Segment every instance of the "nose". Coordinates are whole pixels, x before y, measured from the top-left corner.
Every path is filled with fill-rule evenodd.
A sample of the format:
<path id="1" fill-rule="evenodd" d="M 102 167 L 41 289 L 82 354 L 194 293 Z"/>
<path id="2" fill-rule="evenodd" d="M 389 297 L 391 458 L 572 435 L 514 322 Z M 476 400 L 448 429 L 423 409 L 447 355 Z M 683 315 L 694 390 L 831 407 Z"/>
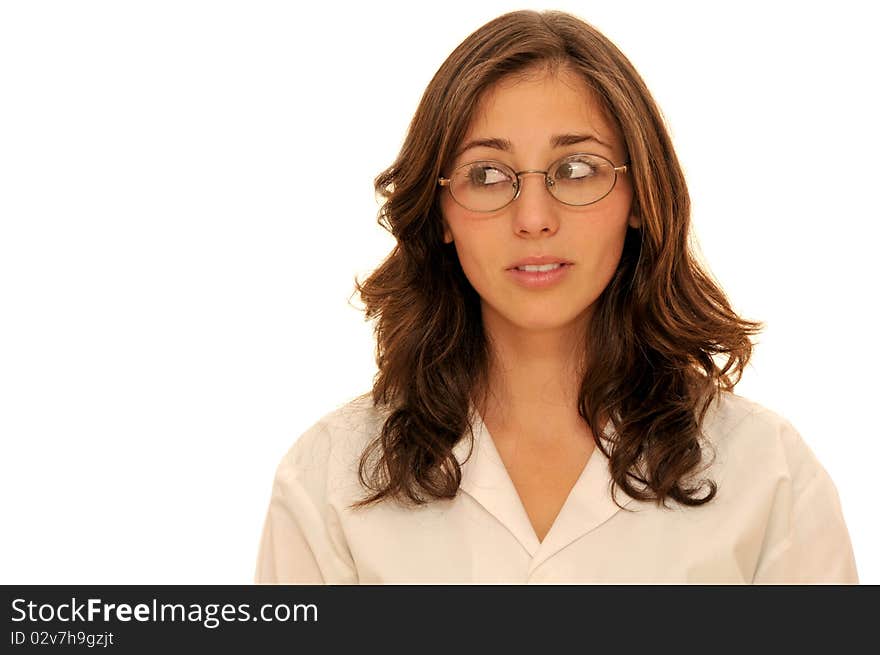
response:
<path id="1" fill-rule="evenodd" d="M 527 172 L 520 174 L 520 193 L 513 205 L 513 227 L 517 235 L 524 236 L 532 236 L 554 234 L 559 228 L 558 203 L 552 195 L 546 185 L 546 179 L 542 173 Z"/>

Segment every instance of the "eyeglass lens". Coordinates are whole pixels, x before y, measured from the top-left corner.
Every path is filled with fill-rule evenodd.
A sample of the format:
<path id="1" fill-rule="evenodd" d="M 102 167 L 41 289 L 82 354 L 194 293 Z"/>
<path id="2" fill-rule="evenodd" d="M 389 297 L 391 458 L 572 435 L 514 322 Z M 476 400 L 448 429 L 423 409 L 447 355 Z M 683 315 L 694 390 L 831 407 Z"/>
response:
<path id="1" fill-rule="evenodd" d="M 454 199 L 466 208 L 475 211 L 492 211 L 502 208 L 514 199 L 519 181 L 513 169 L 499 162 L 489 161 L 478 161 L 463 165 L 455 170 L 451 178 L 450 189 Z M 615 182 L 616 174 L 613 165 L 602 157 L 587 155 L 575 155 L 563 159 L 553 164 L 547 174 L 546 180 L 549 191 L 561 202 L 572 205 L 585 205 L 598 201 L 610 192 Z"/>

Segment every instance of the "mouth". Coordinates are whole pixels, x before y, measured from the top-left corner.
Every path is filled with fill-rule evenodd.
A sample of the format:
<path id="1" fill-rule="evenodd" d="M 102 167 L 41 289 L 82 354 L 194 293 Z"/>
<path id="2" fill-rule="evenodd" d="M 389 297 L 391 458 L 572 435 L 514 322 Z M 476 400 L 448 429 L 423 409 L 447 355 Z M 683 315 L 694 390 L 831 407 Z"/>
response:
<path id="1" fill-rule="evenodd" d="M 558 262 L 553 264 L 533 265 L 524 265 L 507 269 L 507 272 L 515 283 L 528 289 L 543 289 L 554 286 L 566 278 L 568 271 L 574 264 Z"/>
<path id="2" fill-rule="evenodd" d="M 535 264 L 516 266 L 507 270 L 513 270 L 534 273 L 553 271 L 566 266 L 571 266 L 572 264 L 565 262 L 558 262 L 549 264 L 533 265 Z"/>

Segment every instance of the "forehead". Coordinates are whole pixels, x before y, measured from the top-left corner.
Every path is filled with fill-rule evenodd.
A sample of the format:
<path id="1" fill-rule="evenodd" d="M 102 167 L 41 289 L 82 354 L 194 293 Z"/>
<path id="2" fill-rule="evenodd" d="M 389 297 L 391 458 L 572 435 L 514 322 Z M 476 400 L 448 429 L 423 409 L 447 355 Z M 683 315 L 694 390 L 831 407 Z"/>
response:
<path id="1" fill-rule="evenodd" d="M 464 140 L 483 137 L 499 137 L 509 139 L 515 145 L 529 146 L 541 140 L 546 141 L 547 135 L 565 132 L 590 132 L 617 151 L 622 141 L 618 124 L 609 115 L 596 94 L 581 76 L 567 68 L 561 68 L 557 71 L 533 70 L 503 78 L 488 88 L 480 97 L 470 123 Z"/>

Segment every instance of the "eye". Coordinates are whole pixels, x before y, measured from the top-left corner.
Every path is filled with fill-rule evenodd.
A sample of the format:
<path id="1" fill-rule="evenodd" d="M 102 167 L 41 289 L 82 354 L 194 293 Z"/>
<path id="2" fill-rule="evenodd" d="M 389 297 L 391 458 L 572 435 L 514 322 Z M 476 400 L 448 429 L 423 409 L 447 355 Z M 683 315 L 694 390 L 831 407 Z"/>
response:
<path id="1" fill-rule="evenodd" d="M 599 164 L 588 158 L 577 158 L 579 159 L 569 160 L 561 164 L 557 169 L 554 177 L 559 180 L 570 180 L 575 181 L 595 177 L 599 171 Z"/>
<path id="2" fill-rule="evenodd" d="M 476 187 L 485 186 L 489 186 L 500 183 L 510 183 L 510 176 L 503 170 L 488 164 L 475 164 L 466 170 L 465 176 L 468 183 Z"/>

